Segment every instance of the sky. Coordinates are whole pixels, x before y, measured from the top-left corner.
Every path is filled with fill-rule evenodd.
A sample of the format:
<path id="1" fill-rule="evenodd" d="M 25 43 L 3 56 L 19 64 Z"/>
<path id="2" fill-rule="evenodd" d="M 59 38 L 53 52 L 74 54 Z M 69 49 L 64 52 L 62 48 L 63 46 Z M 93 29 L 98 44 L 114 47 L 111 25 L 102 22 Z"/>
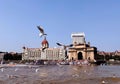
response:
<path id="1" fill-rule="evenodd" d="M 90 42 L 91 46 L 95 46 L 98 50 L 112 52 L 110 51 L 120 50 L 120 45 L 119 47 L 120 41 L 120 37 L 119 39 L 120 33 L 120 0 L 0 0 L 0 51 L 11 52 L 22 52 L 22 47 L 25 46 L 31 48 L 40 48 L 41 46 L 41 41 L 44 39 L 39 37 L 39 31 L 37 28 L 38 25 L 41 25 L 44 29 L 45 33 L 47 33 L 47 39 L 49 43 L 50 47 L 58 47 L 55 42 L 59 42 L 63 44 L 72 44 L 71 33 L 78 32 L 84 32 L 85 34 L 86 42 Z"/>

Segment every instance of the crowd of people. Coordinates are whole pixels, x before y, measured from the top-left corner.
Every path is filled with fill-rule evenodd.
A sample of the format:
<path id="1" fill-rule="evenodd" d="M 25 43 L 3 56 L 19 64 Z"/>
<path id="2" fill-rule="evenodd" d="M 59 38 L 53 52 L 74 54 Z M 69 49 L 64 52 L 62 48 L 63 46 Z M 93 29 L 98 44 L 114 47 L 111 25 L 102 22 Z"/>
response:
<path id="1" fill-rule="evenodd" d="M 87 60 L 40 60 L 28 61 L 29 60 L 22 62 L 23 61 L 18 62 L 12 61 L 5 62 L 7 61 L 2 62 L 4 61 L 1 61 L 1 66 L 3 64 L 7 64 L 11 65 L 15 64 L 19 64 L 32 65 L 90 65 L 91 63 Z"/>
<path id="2" fill-rule="evenodd" d="M 34 64 L 39 65 L 41 64 L 46 65 L 89 65 L 90 64 L 88 60 L 38 60 L 37 62 L 36 60 Z"/>

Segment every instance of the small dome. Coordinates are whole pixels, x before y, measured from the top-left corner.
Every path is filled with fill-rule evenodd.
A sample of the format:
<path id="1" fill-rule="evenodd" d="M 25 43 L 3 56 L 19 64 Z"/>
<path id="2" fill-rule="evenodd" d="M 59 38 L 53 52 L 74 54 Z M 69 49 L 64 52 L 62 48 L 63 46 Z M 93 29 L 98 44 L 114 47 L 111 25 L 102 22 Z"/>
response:
<path id="1" fill-rule="evenodd" d="M 49 45 L 49 44 L 47 40 L 46 39 L 45 37 L 44 39 L 41 44 L 42 44 L 42 47 L 47 47 L 48 49 Z"/>
<path id="2" fill-rule="evenodd" d="M 48 44 L 48 42 L 45 38 L 42 42 L 42 44 Z"/>

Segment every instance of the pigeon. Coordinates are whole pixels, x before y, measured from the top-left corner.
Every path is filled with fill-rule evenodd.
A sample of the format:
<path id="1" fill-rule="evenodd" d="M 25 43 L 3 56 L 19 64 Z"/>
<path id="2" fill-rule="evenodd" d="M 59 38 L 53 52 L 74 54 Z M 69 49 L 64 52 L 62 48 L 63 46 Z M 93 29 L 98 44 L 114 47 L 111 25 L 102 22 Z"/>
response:
<path id="1" fill-rule="evenodd" d="M 42 37 L 43 36 L 48 34 L 45 34 L 43 28 L 41 26 L 37 26 L 37 28 L 38 28 L 40 32 L 39 36 Z"/>

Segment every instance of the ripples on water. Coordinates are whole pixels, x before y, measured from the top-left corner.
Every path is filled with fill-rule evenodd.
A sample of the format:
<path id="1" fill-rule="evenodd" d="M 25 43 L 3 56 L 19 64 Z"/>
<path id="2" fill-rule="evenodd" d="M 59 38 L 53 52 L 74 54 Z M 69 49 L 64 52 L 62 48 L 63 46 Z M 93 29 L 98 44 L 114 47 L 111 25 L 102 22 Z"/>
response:
<path id="1" fill-rule="evenodd" d="M 48 66 L 44 65 L 46 66 L 35 67 L 31 68 L 33 67 L 13 67 L 1 68 L 0 71 L 0 80 L 5 80 L 9 79 L 9 76 L 17 78 L 24 78 L 34 80 L 34 79 L 38 80 L 36 79 L 47 80 L 54 80 L 56 79 L 61 80 L 59 79 L 64 80 L 70 78 L 89 78 L 94 77 L 92 78 L 99 77 L 112 77 L 114 74 L 116 77 L 120 77 L 120 72 L 119 74 L 120 66 L 115 65 L 99 66 L 77 66 L 63 65 L 57 66 L 59 65 L 50 65 Z M 3 72 L 2 70 L 3 68 Z"/>

